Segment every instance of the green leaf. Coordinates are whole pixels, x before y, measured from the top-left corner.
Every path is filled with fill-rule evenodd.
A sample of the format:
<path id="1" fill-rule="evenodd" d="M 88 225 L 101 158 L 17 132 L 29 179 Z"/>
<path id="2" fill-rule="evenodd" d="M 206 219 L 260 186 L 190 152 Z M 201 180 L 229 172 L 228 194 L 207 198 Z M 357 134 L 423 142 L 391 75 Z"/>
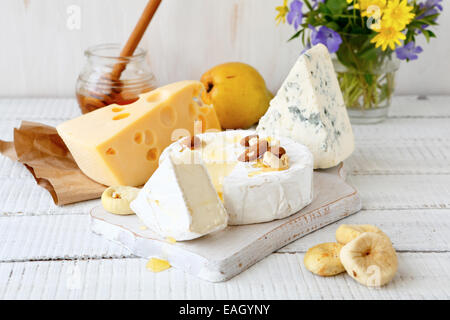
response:
<path id="1" fill-rule="evenodd" d="M 348 46 L 346 46 L 343 42 L 340 47 L 338 51 L 336 53 L 337 56 L 339 61 L 344 65 L 352 69 L 356 69 L 357 66 L 355 64 L 352 59 L 352 54 L 350 50 L 349 52 Z"/>
<path id="2" fill-rule="evenodd" d="M 329 0 L 325 2 L 327 7 L 331 12 L 334 15 L 342 13 L 345 8 L 347 8 L 347 4 L 346 0 Z"/>
<path id="3" fill-rule="evenodd" d="M 288 42 L 294 40 L 294 39 L 299 37 L 303 30 L 302 28 L 301 30 L 297 31 L 292 37 L 288 39 Z"/>
<path id="4" fill-rule="evenodd" d="M 369 86 L 371 86 L 373 83 L 373 75 L 368 73 L 365 73 L 364 75 L 365 79 Z"/>
<path id="5" fill-rule="evenodd" d="M 364 51 L 359 54 L 359 58 L 366 60 L 374 60 L 377 58 L 377 54 L 378 50 L 373 46 L 368 50 L 366 50 Z"/>
<path id="6" fill-rule="evenodd" d="M 434 32 L 430 30 L 428 30 L 428 31 L 430 38 L 436 38 L 436 36 Z"/>
<path id="7" fill-rule="evenodd" d="M 310 11 L 313 11 L 313 9 L 311 5 L 308 0 L 304 0 L 304 2 Z"/>
<path id="8" fill-rule="evenodd" d="M 429 42 L 430 38 L 430 31 L 428 30 L 422 30 L 422 32 L 425 37 L 427 42 Z"/>
<path id="9" fill-rule="evenodd" d="M 309 15 L 305 20 L 306 27 L 307 26 L 310 24 L 316 26 L 314 25 L 320 24 L 316 18 L 317 17 L 313 15 Z"/>
<path id="10" fill-rule="evenodd" d="M 317 11 L 318 13 L 327 14 L 331 14 L 331 12 L 327 6 L 326 7 L 325 3 L 319 3 L 319 5 Z"/>
<path id="11" fill-rule="evenodd" d="M 339 26 L 336 22 L 332 21 L 327 23 L 326 22 L 325 26 L 336 31 L 339 31 L 340 27 Z"/>

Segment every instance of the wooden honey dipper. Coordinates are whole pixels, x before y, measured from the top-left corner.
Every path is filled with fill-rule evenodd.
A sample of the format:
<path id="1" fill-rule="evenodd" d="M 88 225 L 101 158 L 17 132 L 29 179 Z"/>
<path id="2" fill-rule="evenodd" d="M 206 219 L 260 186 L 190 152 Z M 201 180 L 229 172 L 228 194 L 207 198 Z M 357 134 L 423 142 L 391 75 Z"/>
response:
<path id="1" fill-rule="evenodd" d="M 125 45 L 120 52 L 120 58 L 123 58 L 123 62 L 119 62 L 114 65 L 111 72 L 102 76 L 102 78 L 111 82 L 114 87 L 109 93 L 105 94 L 96 93 L 89 97 L 89 104 L 94 109 L 103 107 L 112 103 L 114 103 L 115 97 L 120 94 L 122 84 L 120 80 L 121 74 L 125 70 L 127 63 L 126 58 L 133 56 L 133 55 L 145 32 L 160 4 L 162 0 L 149 0 L 143 12 Z"/>
<path id="2" fill-rule="evenodd" d="M 128 40 L 120 53 L 120 57 L 128 57 L 132 56 L 134 52 L 141 40 L 143 35 L 152 19 L 162 0 L 149 0 L 142 14 L 130 36 Z M 122 62 L 123 63 L 117 63 L 113 68 L 111 75 L 111 80 L 119 80 L 122 72 L 126 67 L 126 63 Z"/>

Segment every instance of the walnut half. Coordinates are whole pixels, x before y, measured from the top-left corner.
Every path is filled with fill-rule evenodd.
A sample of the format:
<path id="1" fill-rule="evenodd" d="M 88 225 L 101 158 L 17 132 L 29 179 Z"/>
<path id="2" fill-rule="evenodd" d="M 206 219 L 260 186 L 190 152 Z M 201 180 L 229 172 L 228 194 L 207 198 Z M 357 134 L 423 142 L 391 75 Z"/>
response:
<path id="1" fill-rule="evenodd" d="M 287 169 L 289 166 L 289 160 L 287 154 L 285 153 L 279 157 L 273 153 L 269 151 L 264 153 L 263 160 L 263 164 L 271 168 L 276 169 L 281 169 L 279 170 Z"/>

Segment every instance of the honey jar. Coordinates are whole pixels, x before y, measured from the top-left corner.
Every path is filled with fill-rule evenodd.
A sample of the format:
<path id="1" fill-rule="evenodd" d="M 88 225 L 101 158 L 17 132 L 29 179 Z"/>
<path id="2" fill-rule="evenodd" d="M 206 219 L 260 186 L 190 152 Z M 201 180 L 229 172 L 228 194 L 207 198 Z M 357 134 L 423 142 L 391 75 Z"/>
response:
<path id="1" fill-rule="evenodd" d="M 76 86 L 76 94 L 80 109 L 84 114 L 114 103 L 121 105 L 129 104 L 138 100 L 139 94 L 151 91 L 157 87 L 157 82 L 146 61 L 147 52 L 141 48 L 137 48 L 133 56 L 127 57 L 120 57 L 121 46 L 117 44 L 102 44 L 90 48 L 85 51 L 86 61 L 83 69 L 78 78 Z"/>

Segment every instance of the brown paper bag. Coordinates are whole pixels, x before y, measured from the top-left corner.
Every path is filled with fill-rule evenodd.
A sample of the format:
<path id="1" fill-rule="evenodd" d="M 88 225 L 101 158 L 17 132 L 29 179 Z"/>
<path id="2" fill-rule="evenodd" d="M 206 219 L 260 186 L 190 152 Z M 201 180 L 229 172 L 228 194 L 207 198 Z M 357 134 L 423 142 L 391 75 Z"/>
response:
<path id="1" fill-rule="evenodd" d="M 99 198 L 106 187 L 92 180 L 82 173 L 63 141 L 59 136 L 55 128 L 38 123 L 23 121 L 19 129 L 14 129 L 14 141 L 10 142 L 0 141 L 0 153 L 12 159 L 23 163 L 32 174 L 38 184 L 49 191 L 56 205 L 61 205 Z"/>

